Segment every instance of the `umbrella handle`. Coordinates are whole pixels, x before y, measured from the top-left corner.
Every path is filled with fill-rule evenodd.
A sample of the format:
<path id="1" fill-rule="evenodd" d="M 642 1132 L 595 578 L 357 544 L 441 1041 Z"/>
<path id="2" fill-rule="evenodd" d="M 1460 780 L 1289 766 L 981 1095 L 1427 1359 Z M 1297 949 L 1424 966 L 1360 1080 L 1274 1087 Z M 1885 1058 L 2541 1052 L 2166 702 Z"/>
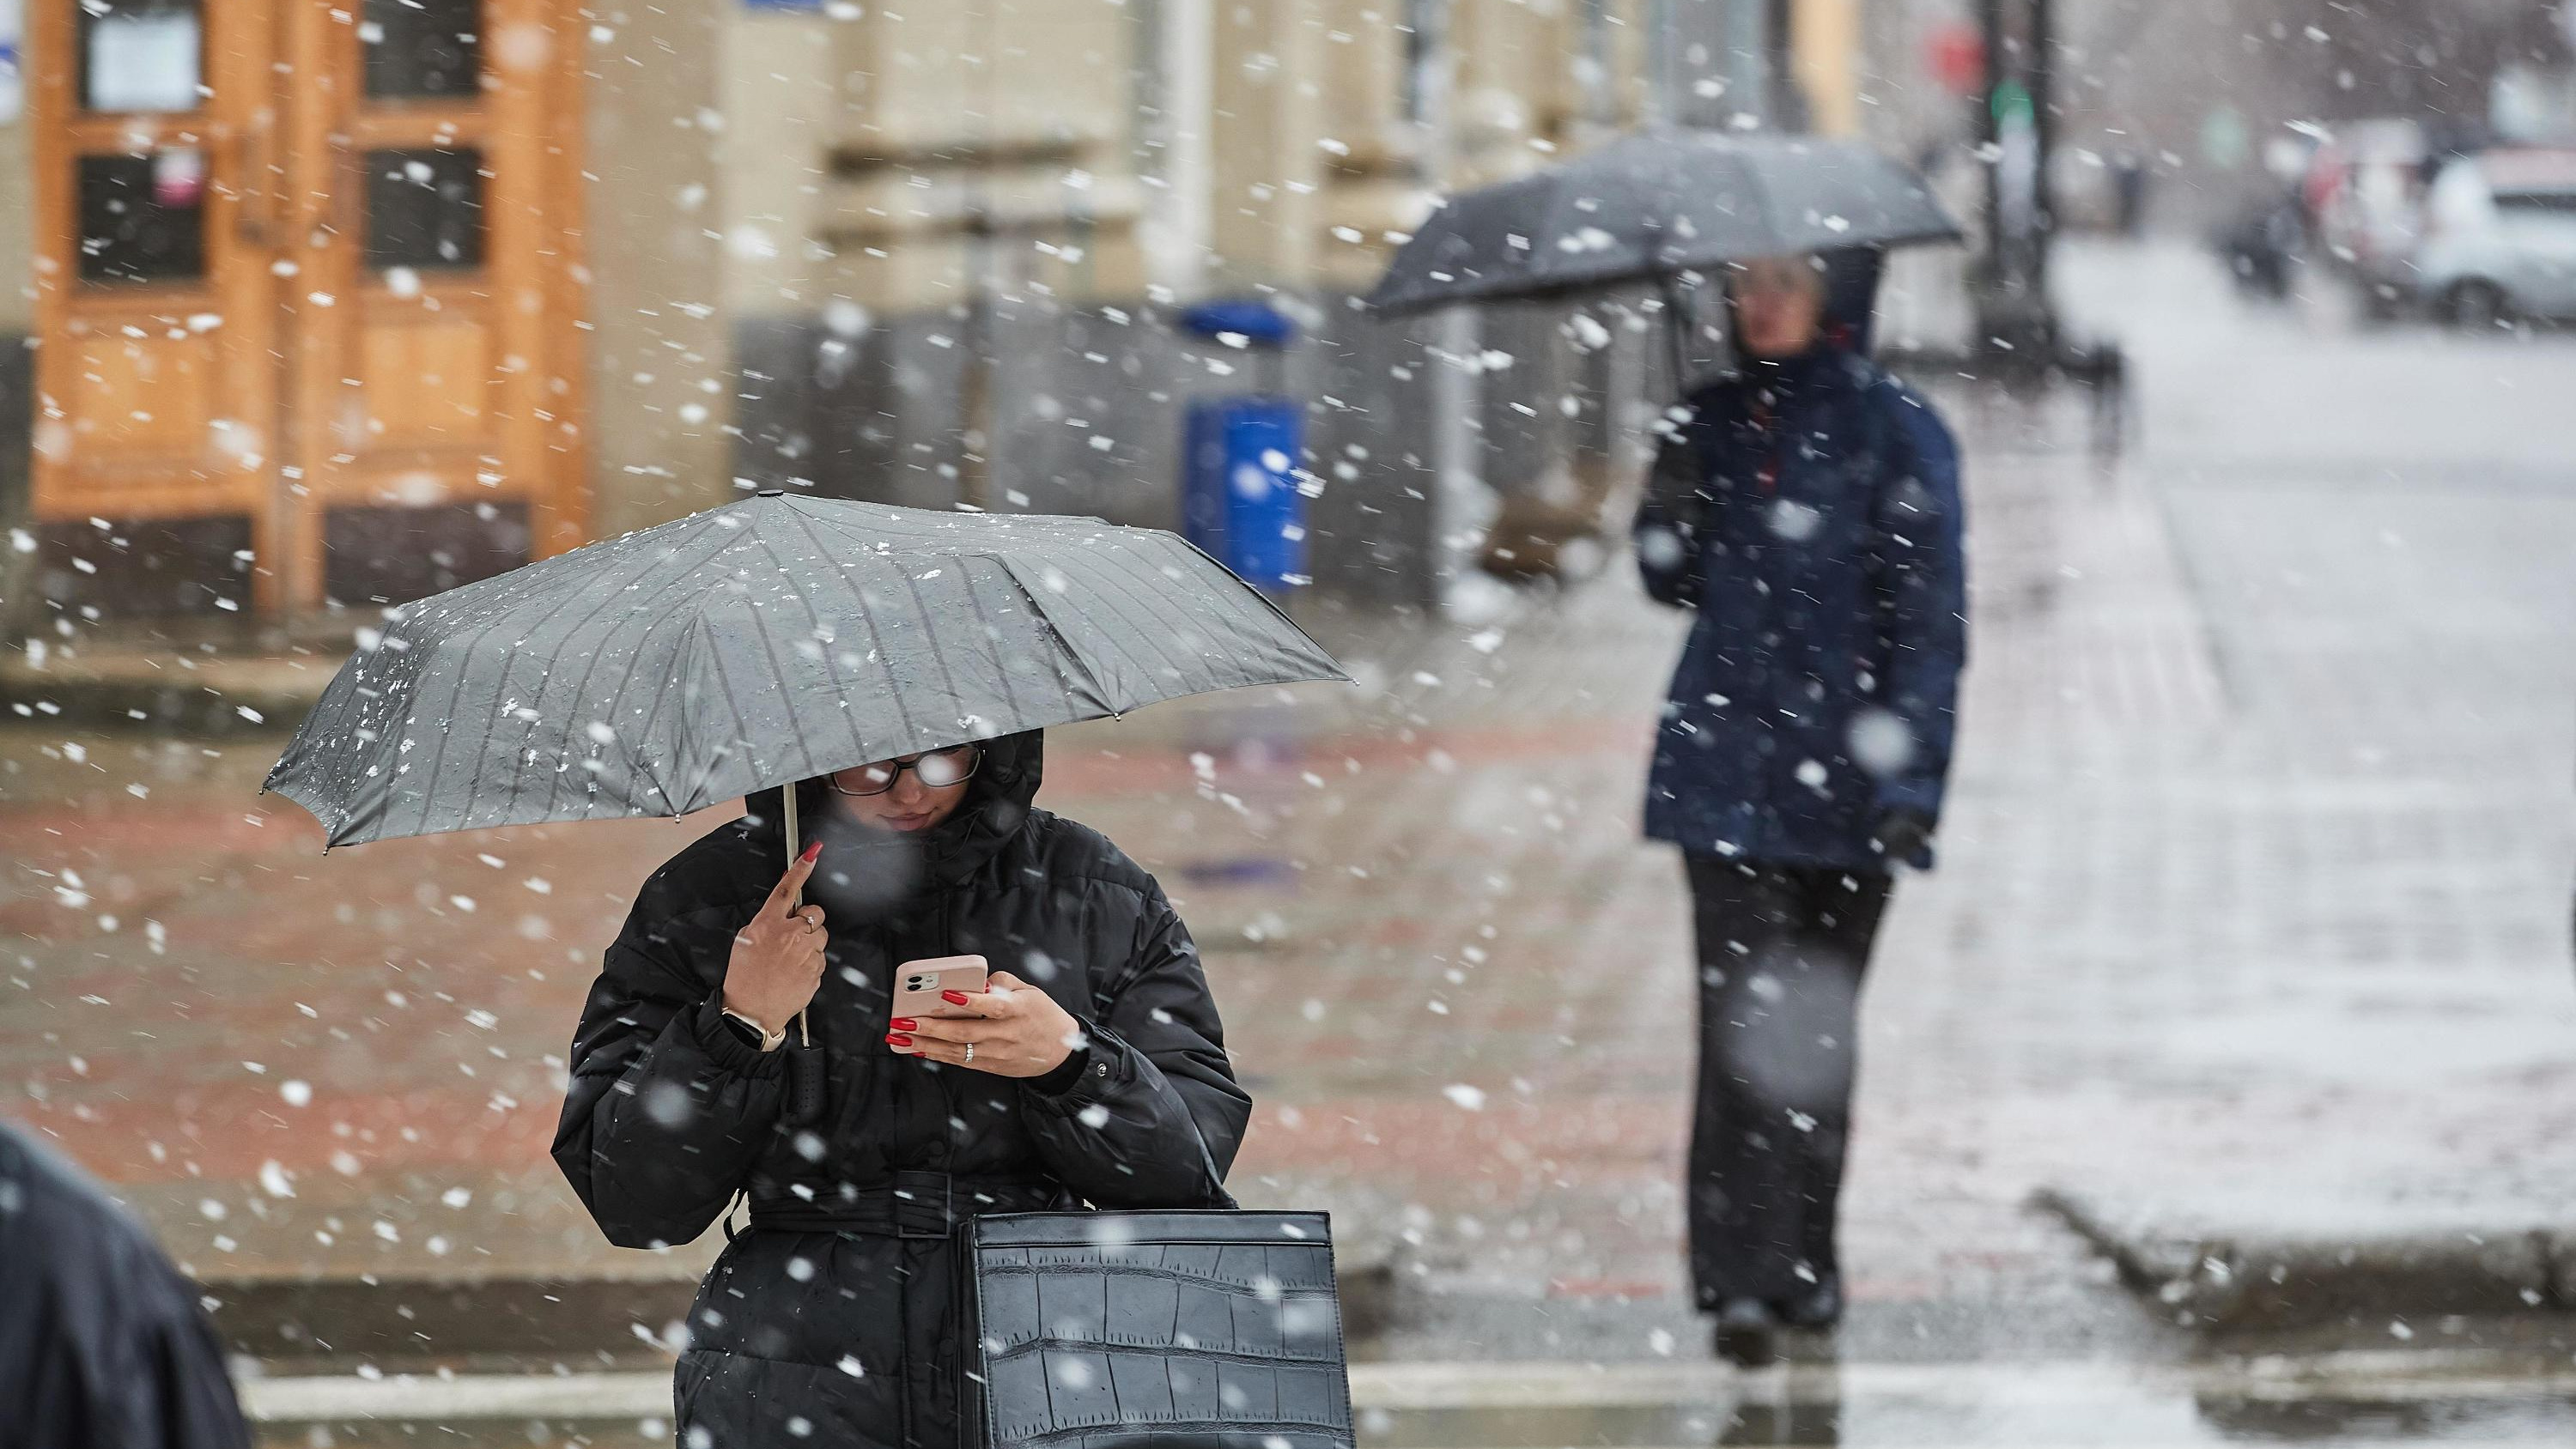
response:
<path id="1" fill-rule="evenodd" d="M 794 861 L 800 849 L 797 791 L 793 782 L 781 788 L 782 806 L 782 825 L 787 859 Z M 799 1010 L 796 1019 L 801 1045 L 811 1047 L 811 1040 L 806 1010 Z M 790 906 L 791 912 L 801 907 L 801 886 L 791 893 Z"/>
<path id="2" fill-rule="evenodd" d="M 808 1009 L 797 1012 L 796 1021 L 801 1049 L 790 1062 L 791 1087 L 787 1113 L 790 1122 L 804 1126 L 820 1117 L 825 1087 L 822 1059 L 813 1053 L 808 1017 L 811 1000 Z M 789 859 L 793 860 L 798 852 L 799 825 L 795 782 L 782 786 L 782 827 Z M 791 911 L 801 905 L 801 888 L 791 894 Z"/>

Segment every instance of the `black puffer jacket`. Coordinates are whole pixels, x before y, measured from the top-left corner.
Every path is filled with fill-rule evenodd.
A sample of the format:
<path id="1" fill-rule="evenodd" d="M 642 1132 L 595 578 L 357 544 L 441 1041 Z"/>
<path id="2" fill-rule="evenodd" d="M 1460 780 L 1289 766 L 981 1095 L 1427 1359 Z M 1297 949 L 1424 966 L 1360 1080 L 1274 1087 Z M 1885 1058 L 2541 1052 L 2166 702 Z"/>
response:
<path id="1" fill-rule="evenodd" d="M 950 1446 L 956 1441 L 952 1221 L 979 1208 L 1232 1206 L 1222 1185 L 1250 1113 L 1225 1057 L 1220 1024 L 1189 935 L 1153 878 L 1095 831 L 1030 806 L 1041 773 L 1040 737 L 1034 733 L 992 742 L 966 801 L 909 862 L 884 858 L 882 838 L 837 831 L 818 781 L 800 788 L 800 816 L 826 845 L 808 896 L 827 909 L 828 970 L 808 1014 L 823 1081 L 818 1110 L 800 1121 L 793 1102 L 798 1046 L 762 1055 L 722 1021 L 716 1003 L 734 934 L 771 891 L 787 863 L 768 795 L 743 819 L 700 838 L 647 880 L 590 996 L 571 1053 L 572 1079 L 553 1155 L 611 1241 L 640 1248 L 696 1239 L 746 1190 L 755 1229 L 732 1240 L 700 1289 L 676 1383 L 678 1439 L 690 1449 L 740 1449 L 794 1443 Z M 1084 1023 L 1090 1042 L 1050 1078 L 1022 1081 L 895 1056 L 886 1047 L 892 969 L 902 961 L 969 952 L 1040 986 Z"/>

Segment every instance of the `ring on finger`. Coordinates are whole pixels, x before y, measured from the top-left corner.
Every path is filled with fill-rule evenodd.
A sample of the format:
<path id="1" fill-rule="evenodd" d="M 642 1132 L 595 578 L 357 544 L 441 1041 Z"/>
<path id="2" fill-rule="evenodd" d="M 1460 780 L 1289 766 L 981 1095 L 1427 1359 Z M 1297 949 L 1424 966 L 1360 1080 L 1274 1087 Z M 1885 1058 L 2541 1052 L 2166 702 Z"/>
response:
<path id="1" fill-rule="evenodd" d="M 968 1064 L 973 1062 L 975 1055 L 975 1043 L 970 1041 L 964 1044 L 962 1062 Z"/>

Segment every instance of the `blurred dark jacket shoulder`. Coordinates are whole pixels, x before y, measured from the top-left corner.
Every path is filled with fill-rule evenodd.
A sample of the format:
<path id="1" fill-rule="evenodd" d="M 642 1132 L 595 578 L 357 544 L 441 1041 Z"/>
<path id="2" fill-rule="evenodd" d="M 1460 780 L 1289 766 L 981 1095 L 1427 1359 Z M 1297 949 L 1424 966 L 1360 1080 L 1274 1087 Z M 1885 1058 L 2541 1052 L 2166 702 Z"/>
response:
<path id="1" fill-rule="evenodd" d="M 12 1449 L 248 1449 L 251 1441 L 214 1332 L 199 1304 L 196 1288 L 164 1255 L 143 1228 L 81 1172 L 22 1131 L 0 1122 L 0 1443 Z"/>

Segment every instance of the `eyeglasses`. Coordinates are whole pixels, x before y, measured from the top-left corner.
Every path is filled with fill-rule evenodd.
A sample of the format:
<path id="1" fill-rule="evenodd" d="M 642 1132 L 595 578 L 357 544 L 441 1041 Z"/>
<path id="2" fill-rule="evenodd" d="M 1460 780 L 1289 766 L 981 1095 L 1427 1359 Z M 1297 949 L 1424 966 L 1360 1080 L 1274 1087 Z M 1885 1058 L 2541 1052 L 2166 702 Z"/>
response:
<path id="1" fill-rule="evenodd" d="M 828 778 L 832 790 L 847 796 L 863 797 L 883 794 L 891 789 L 905 770 L 911 770 L 925 787 L 933 789 L 949 788 L 968 780 L 979 767 L 983 752 L 977 745 L 962 745 L 902 759 L 868 764 L 856 768 L 864 784 L 858 788 L 843 784 L 841 776 L 849 771 L 837 772 Z"/>

